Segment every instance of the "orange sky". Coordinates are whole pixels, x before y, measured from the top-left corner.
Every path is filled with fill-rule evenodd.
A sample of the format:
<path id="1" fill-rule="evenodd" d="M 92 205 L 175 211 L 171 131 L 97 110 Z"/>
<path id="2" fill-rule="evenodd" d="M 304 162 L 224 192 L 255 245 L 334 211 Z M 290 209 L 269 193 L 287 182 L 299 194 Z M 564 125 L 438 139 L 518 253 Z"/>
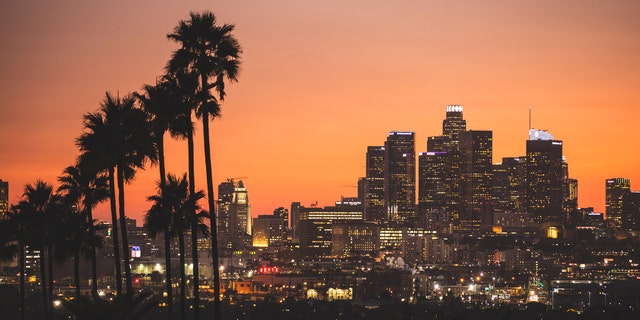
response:
<path id="1" fill-rule="evenodd" d="M 192 10 L 211 9 L 220 22 L 236 24 L 236 35 L 245 50 L 240 81 L 229 86 L 221 117 L 213 122 L 214 181 L 216 185 L 228 177 L 245 177 L 254 215 L 269 213 L 278 206 L 288 207 L 292 201 L 330 205 L 341 196 L 354 196 L 357 178 L 364 175 L 366 146 L 382 144 L 390 130 L 416 131 L 416 151 L 426 151 L 426 137 L 440 134 L 446 104 L 463 104 L 468 129 L 493 130 L 495 163 L 503 157 L 524 155 L 528 107 L 533 106 L 533 127 L 548 130 L 563 142 L 571 176 L 579 180 L 579 205 L 604 211 L 604 180 L 610 177 L 630 177 L 633 189 L 640 189 L 640 149 L 636 140 L 640 117 L 636 102 L 640 100 L 640 2 L 636 1 L 294 1 L 165 1 L 22 1 L 12 0 L 0 2 L 0 179 L 10 182 L 10 201 L 15 204 L 25 185 L 40 178 L 55 184 L 64 167 L 72 164 L 78 153 L 73 140 L 81 134 L 83 114 L 96 111 L 106 91 L 125 93 L 140 89 L 144 83 L 154 83 L 176 45 L 167 41 L 165 35 Z M 139 219 L 149 205 L 144 198 L 153 193 L 158 168 L 146 168 L 127 189 L 127 215 Z M 186 142 L 169 142 L 167 158 L 169 172 L 186 172 Z M 198 165 L 197 187 L 205 189 L 201 140 L 196 140 Z M 97 215 L 106 219 L 108 206 L 100 206 Z"/>

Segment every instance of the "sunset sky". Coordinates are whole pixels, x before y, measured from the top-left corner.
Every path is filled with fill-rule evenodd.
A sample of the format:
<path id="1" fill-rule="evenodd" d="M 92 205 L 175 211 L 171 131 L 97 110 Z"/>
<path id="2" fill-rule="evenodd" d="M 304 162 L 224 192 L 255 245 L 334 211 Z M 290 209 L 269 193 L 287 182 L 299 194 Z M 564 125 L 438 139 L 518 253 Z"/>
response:
<path id="1" fill-rule="evenodd" d="M 630 177 L 632 189 L 640 189 L 640 147 L 638 131 L 640 118 L 640 2 L 588 0 L 562 1 L 332 1 L 263 0 L 247 1 L 27 1 L 9 0 L 0 2 L 0 179 L 10 182 L 10 203 L 17 203 L 25 184 L 41 179 L 57 185 L 56 179 L 79 153 L 74 141 L 82 132 L 82 115 L 97 111 L 106 91 L 123 94 L 140 90 L 143 84 L 154 83 L 176 46 L 165 37 L 191 11 L 213 10 L 219 22 L 236 24 L 235 34 L 244 49 L 239 82 L 229 85 L 221 116 L 212 123 L 214 185 L 230 177 L 245 177 L 254 216 L 270 213 L 279 206 L 289 207 L 292 201 L 330 205 L 342 196 L 356 196 L 356 180 L 365 174 L 365 153 L 368 145 L 381 145 L 390 130 L 416 131 L 416 152 L 426 151 L 426 137 L 441 134 L 446 104 L 462 104 L 468 129 L 493 130 L 493 162 L 500 162 L 502 157 L 524 155 L 528 126 L 528 106 L 533 106 L 533 127 L 550 131 L 556 139 L 563 140 L 570 176 L 579 180 L 579 206 L 604 211 L 605 178 Z M 155 193 L 158 167 L 147 167 L 127 189 L 127 215 L 139 219 L 150 206 L 145 197 Z M 168 171 L 180 174 L 187 171 L 186 141 L 169 141 L 167 156 Z M 206 189 L 200 129 L 198 124 L 196 146 L 197 188 Z M 96 216 L 107 219 L 108 205 L 101 205 Z"/>

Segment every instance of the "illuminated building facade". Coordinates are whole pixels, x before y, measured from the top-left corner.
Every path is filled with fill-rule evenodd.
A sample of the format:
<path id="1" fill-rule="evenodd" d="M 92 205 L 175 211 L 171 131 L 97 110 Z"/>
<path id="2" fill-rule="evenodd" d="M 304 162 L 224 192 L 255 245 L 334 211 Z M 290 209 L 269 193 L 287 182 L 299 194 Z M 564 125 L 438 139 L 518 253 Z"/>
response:
<path id="1" fill-rule="evenodd" d="M 385 143 L 384 170 L 384 181 L 385 207 L 388 221 L 398 222 L 411 221 L 415 216 L 415 204 L 416 200 L 415 193 L 416 182 L 415 165 L 415 145 L 413 132 L 394 132 L 389 133 L 388 137 Z"/>
<path id="2" fill-rule="evenodd" d="M 281 246 L 283 242 L 284 228 L 284 220 L 282 216 L 278 215 L 277 211 L 272 215 L 260 215 L 256 218 L 253 219 L 252 243 L 254 247 L 274 247 Z"/>
<path id="3" fill-rule="evenodd" d="M 609 226 L 615 229 L 619 229 L 622 228 L 622 220 L 623 200 L 626 194 L 630 193 L 630 179 L 624 178 L 611 178 L 605 180 L 606 206 L 605 212 L 606 214 L 606 218 Z"/>
<path id="4" fill-rule="evenodd" d="M 418 171 L 418 179 L 419 183 L 418 194 L 418 212 L 420 217 L 425 217 L 427 222 L 434 220 L 434 216 L 439 212 L 444 212 L 446 205 L 446 176 L 446 160 L 447 152 L 424 152 L 419 154 Z"/>
<path id="5" fill-rule="evenodd" d="M 331 255 L 339 257 L 369 256 L 373 256 L 379 247 L 378 240 L 378 225 L 373 222 L 349 221 L 335 221 L 332 226 L 332 238 Z"/>
<path id="6" fill-rule="evenodd" d="M 300 211 L 298 227 L 298 231 L 301 251 L 304 256 L 325 256 L 331 254 L 333 223 L 339 221 L 363 221 L 363 208 L 360 202 L 343 201 L 337 202 L 335 206 L 330 206 L 322 208 L 312 207 L 308 208 L 304 207 L 299 208 Z"/>
<path id="7" fill-rule="evenodd" d="M 494 213 L 523 213 L 525 210 L 525 173 L 526 157 L 504 157 L 501 163 L 493 165 L 493 177 L 492 196 L 494 209 Z"/>
<path id="8" fill-rule="evenodd" d="M 252 221 L 247 190 L 242 180 L 235 183 L 232 178 L 227 181 L 221 183 L 218 187 L 218 198 L 216 211 L 218 224 L 218 236 L 220 240 L 220 246 L 229 249 L 240 249 L 251 244 L 252 240 L 250 236 L 252 231 Z"/>
<path id="9" fill-rule="evenodd" d="M 526 181 L 527 185 L 527 211 L 532 214 L 535 222 L 540 223 L 547 222 L 556 223 L 560 223 L 562 219 L 563 189 L 563 176 L 562 141 L 554 140 L 552 135 L 545 131 L 531 129 L 530 134 L 530 139 L 526 141 L 527 163 Z"/>
<path id="10" fill-rule="evenodd" d="M 8 203 L 9 195 L 9 185 L 7 181 L 2 181 L 4 180 L 0 179 L 0 219 L 4 219 L 5 215 L 9 208 L 9 201 Z"/>
<path id="11" fill-rule="evenodd" d="M 484 131 L 471 130 L 460 133 L 459 137 L 461 184 L 461 209 L 459 230 L 478 231 L 482 222 L 491 223 L 491 218 L 492 209 L 491 205 L 492 199 L 492 131 Z"/>
<path id="12" fill-rule="evenodd" d="M 384 146 L 367 146 L 366 163 L 365 192 L 364 199 L 364 212 L 365 220 L 370 221 L 381 221 L 386 218 L 385 209 L 385 200 L 384 202 L 385 192 L 384 190 L 385 186 L 384 164 L 385 150 Z"/>
<path id="13" fill-rule="evenodd" d="M 622 228 L 625 230 L 629 230 L 640 231 L 640 191 L 630 191 L 623 196 L 622 219 Z"/>

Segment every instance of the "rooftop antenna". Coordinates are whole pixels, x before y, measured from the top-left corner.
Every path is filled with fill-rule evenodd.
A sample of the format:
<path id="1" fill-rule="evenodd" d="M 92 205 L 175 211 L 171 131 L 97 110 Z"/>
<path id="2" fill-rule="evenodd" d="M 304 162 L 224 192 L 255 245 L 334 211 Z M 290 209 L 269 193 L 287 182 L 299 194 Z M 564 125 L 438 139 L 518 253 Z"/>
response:
<path id="1" fill-rule="evenodd" d="M 533 107 L 529 106 L 529 131 L 532 129 L 531 122 L 531 114 L 532 108 Z"/>

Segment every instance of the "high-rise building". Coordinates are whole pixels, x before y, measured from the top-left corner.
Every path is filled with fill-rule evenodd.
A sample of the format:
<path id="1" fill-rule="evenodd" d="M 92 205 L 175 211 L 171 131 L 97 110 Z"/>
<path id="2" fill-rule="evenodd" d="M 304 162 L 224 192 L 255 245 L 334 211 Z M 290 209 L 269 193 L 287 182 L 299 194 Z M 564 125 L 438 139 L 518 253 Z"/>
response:
<path id="1" fill-rule="evenodd" d="M 463 119 L 463 107 L 459 105 L 450 105 L 446 107 L 446 117 L 443 121 L 443 135 L 449 139 L 446 142 L 447 146 L 444 147 L 448 150 L 457 149 L 457 145 L 459 141 L 459 137 L 460 133 L 466 131 L 466 120 Z"/>
<path id="2" fill-rule="evenodd" d="M 550 222 L 553 223 L 561 223 L 563 210 L 563 164 L 562 149 L 563 143 L 559 140 L 554 140 L 552 135 L 545 131 L 531 129 L 530 136 L 526 143 L 527 159 L 527 172 L 526 176 L 527 186 L 527 212 L 533 215 L 534 220 L 538 223 Z"/>
<path id="3" fill-rule="evenodd" d="M 419 217 L 424 217 L 427 225 L 432 225 L 437 216 L 445 211 L 446 205 L 446 168 L 446 160 L 447 152 L 424 152 L 419 154 L 418 175 L 419 188 L 418 189 L 418 213 Z"/>
<path id="4" fill-rule="evenodd" d="M 283 244 L 284 226 L 284 217 L 276 210 L 273 215 L 260 215 L 256 218 L 253 219 L 252 245 L 255 247 L 269 247 L 280 246 Z"/>
<path id="5" fill-rule="evenodd" d="M 231 228 L 236 228 L 236 234 L 240 234 L 244 233 L 250 235 L 252 231 L 251 222 L 252 222 L 250 210 L 250 207 L 247 190 L 242 180 L 240 180 L 237 184 L 234 189 L 232 200 L 230 208 L 230 213 L 233 221 L 234 219 L 236 224 Z"/>
<path id="6" fill-rule="evenodd" d="M 491 201 L 492 203 L 492 131 L 484 131 L 471 130 L 460 133 L 459 137 L 461 184 L 461 198 L 462 204 L 460 217 L 461 227 L 469 231 L 478 231 L 482 222 L 490 224 L 492 220 L 491 216 L 492 212 Z"/>
<path id="7" fill-rule="evenodd" d="M 615 229 L 620 229 L 622 226 L 622 220 L 623 200 L 624 196 L 630 192 L 630 179 L 624 178 L 611 178 L 605 180 L 606 200 L 606 207 L 605 212 L 607 221 L 609 226 Z"/>
<path id="8" fill-rule="evenodd" d="M 415 179 L 415 145 L 413 132 L 395 132 L 390 132 L 385 144 L 384 151 L 384 183 L 385 205 L 388 221 L 399 222 L 411 221 L 415 216 Z"/>
<path id="9" fill-rule="evenodd" d="M 9 208 L 8 198 L 9 196 L 9 186 L 7 181 L 2 181 L 4 180 L 0 179 L 0 219 L 4 219 L 5 215 Z"/>
<path id="10" fill-rule="evenodd" d="M 332 225 L 332 240 L 331 253 L 333 256 L 346 257 L 371 256 L 375 254 L 379 247 L 378 242 L 379 238 L 378 233 L 378 226 L 375 222 L 352 221 L 335 221 Z"/>
<path id="11" fill-rule="evenodd" d="M 622 228 L 625 230 L 629 230 L 640 231 L 640 191 L 630 191 L 624 195 L 623 199 L 622 216 Z"/>
<path id="12" fill-rule="evenodd" d="M 218 198 L 216 202 L 216 206 L 217 232 L 219 248 L 222 249 L 231 249 L 233 236 L 230 229 L 231 224 L 230 209 L 235 185 L 232 179 L 218 184 Z"/>
<path id="13" fill-rule="evenodd" d="M 218 197 L 216 210 L 218 226 L 218 236 L 220 240 L 220 247 L 228 249 L 239 249 L 251 243 L 251 236 L 252 229 L 251 225 L 252 221 L 247 190 L 242 180 L 236 182 L 232 179 L 221 183 L 218 187 Z"/>
<path id="14" fill-rule="evenodd" d="M 368 221 L 380 221 L 386 218 L 384 196 L 385 196 L 384 165 L 385 148 L 382 146 L 370 146 L 367 148 L 366 161 L 366 169 L 364 207 L 365 219 Z"/>
<path id="15" fill-rule="evenodd" d="M 340 201 L 334 206 L 321 208 L 313 207 L 308 208 L 304 207 L 299 207 L 299 221 L 297 231 L 300 241 L 300 247 L 304 256 L 328 255 L 331 251 L 332 231 L 332 226 L 335 221 L 363 221 L 363 208 L 361 203 Z"/>
<path id="16" fill-rule="evenodd" d="M 493 201 L 494 213 L 525 213 L 525 173 L 526 157 L 504 157 L 501 163 L 493 165 L 493 193 L 492 197 Z"/>
<path id="17" fill-rule="evenodd" d="M 299 237 L 299 229 L 301 210 L 302 207 L 300 202 L 292 202 L 291 205 L 290 209 L 291 223 L 291 227 L 292 240 L 299 243 L 300 238 Z"/>

